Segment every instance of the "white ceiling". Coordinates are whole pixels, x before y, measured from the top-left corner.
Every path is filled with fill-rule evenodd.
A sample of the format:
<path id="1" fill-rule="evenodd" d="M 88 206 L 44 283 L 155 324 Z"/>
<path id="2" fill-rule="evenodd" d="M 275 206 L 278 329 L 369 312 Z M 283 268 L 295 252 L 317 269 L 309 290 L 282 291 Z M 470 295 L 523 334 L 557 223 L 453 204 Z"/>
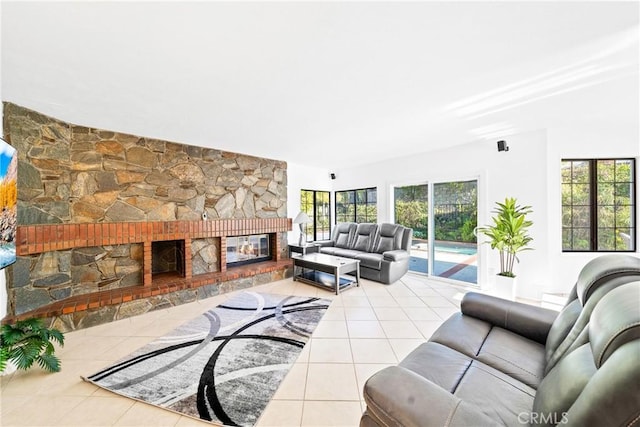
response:
<path id="1" fill-rule="evenodd" d="M 2 2 L 2 98 L 70 122 L 332 169 L 465 143 L 483 138 L 497 139 L 528 130 L 599 123 L 639 129 L 639 2 L 629 2 L 257 2 Z"/>

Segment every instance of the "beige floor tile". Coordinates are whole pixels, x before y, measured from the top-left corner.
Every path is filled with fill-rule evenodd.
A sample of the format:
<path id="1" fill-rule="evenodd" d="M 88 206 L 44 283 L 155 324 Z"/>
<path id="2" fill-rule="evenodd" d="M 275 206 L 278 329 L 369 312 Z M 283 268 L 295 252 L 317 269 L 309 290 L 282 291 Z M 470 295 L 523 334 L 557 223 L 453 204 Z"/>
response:
<path id="1" fill-rule="evenodd" d="M 370 307 L 344 307 L 345 318 L 348 320 L 377 320 L 374 310 Z"/>
<path id="2" fill-rule="evenodd" d="M 426 342 L 426 339 L 390 339 L 389 341 L 392 348 L 398 360 L 402 360 L 410 353 L 414 350 L 420 345 Z"/>
<path id="3" fill-rule="evenodd" d="M 347 328 L 347 324 L 345 320 L 325 320 L 323 319 L 317 326 L 313 333 L 313 338 L 348 338 Z"/>
<path id="4" fill-rule="evenodd" d="M 53 426 L 108 426 L 114 425 L 136 402 L 134 400 L 123 397 L 88 397 L 79 404 L 69 411 L 58 422 L 50 424 Z"/>
<path id="5" fill-rule="evenodd" d="M 309 363 L 305 393 L 305 400 L 358 400 L 359 396 L 358 387 L 353 364 L 337 364 Z"/>
<path id="6" fill-rule="evenodd" d="M 391 296 L 386 288 L 377 284 L 378 285 L 367 286 L 369 287 L 364 287 L 364 293 L 365 293 L 367 297 L 371 298 L 372 297 L 387 297 Z"/>
<path id="7" fill-rule="evenodd" d="M 356 363 L 354 366 L 356 374 L 356 379 L 358 384 L 358 388 L 360 395 L 360 399 L 363 400 L 363 390 L 365 382 L 374 374 L 385 368 L 391 366 L 395 366 L 392 364 L 372 364 L 374 363 L 360 364 Z"/>
<path id="8" fill-rule="evenodd" d="M 177 414 L 177 413 L 140 402 L 137 402 L 113 425 L 118 426 L 140 426 L 145 425 L 157 427 L 174 427 L 182 415 Z"/>
<path id="9" fill-rule="evenodd" d="M 372 321 L 350 320 L 347 323 L 349 338 L 386 338 L 384 331 L 381 326 L 379 321 L 375 320 Z"/>
<path id="10" fill-rule="evenodd" d="M 447 319 L 452 315 L 459 312 L 459 308 L 451 306 L 453 307 L 446 308 L 442 307 L 434 307 L 432 308 L 435 313 L 443 320 Z"/>
<path id="11" fill-rule="evenodd" d="M 375 308 L 384 307 L 388 307 L 395 308 L 399 307 L 398 302 L 392 296 L 387 293 L 386 295 L 373 296 L 369 296 L 369 301 L 371 306 Z"/>
<path id="12" fill-rule="evenodd" d="M 353 360 L 351 352 L 350 341 L 346 339 L 312 338 L 311 342 L 309 359 L 309 363 L 352 363 Z"/>
<path id="13" fill-rule="evenodd" d="M 16 411 L 12 411 L 5 416 L 3 402 L 3 413 L 0 425 L 5 426 L 41 426 L 54 425 L 58 423 L 62 423 L 67 413 L 73 410 L 80 405 L 87 397 L 71 397 L 37 396 L 32 398 L 24 405 Z"/>
<path id="14" fill-rule="evenodd" d="M 258 427 L 280 427 L 299 426 L 302 420 L 303 404 L 303 400 L 271 400 L 255 426 Z"/>
<path id="15" fill-rule="evenodd" d="M 423 297 L 437 297 L 442 295 L 438 293 L 438 292 L 429 287 L 422 284 L 420 285 L 412 285 L 408 286 L 416 296 Z"/>
<path id="16" fill-rule="evenodd" d="M 415 296 L 394 296 L 399 305 L 404 308 L 426 307 L 426 305 L 419 297 Z"/>
<path id="17" fill-rule="evenodd" d="M 333 301 L 327 310 L 321 320 L 345 320 L 345 316 L 344 307 L 335 303 L 338 301 Z"/>
<path id="18" fill-rule="evenodd" d="M 308 364 L 299 363 L 293 365 L 274 395 L 273 399 L 296 400 L 303 400 L 307 377 Z"/>
<path id="19" fill-rule="evenodd" d="M 349 426 L 353 427 L 358 425 L 362 413 L 362 409 L 359 401 L 346 401 L 342 402 L 336 401 L 305 401 L 304 406 L 301 426 L 336 427 L 340 427 Z"/>
<path id="20" fill-rule="evenodd" d="M 311 343 L 310 339 L 305 345 L 302 350 L 295 363 L 308 363 L 309 359 Z"/>
<path id="21" fill-rule="evenodd" d="M 415 296 L 415 295 L 412 290 L 403 284 L 398 282 L 394 284 L 389 286 L 388 291 L 392 296 L 397 297 Z"/>
<path id="22" fill-rule="evenodd" d="M 442 324 L 442 320 L 437 321 L 414 321 L 414 324 L 422 334 L 425 339 L 429 339 L 437 329 Z"/>
<path id="23" fill-rule="evenodd" d="M 351 350 L 353 354 L 353 359 L 355 363 L 397 363 L 398 361 L 387 339 L 351 339 Z"/>
<path id="24" fill-rule="evenodd" d="M 409 320 L 408 316 L 405 313 L 402 308 L 396 307 L 374 307 L 374 310 L 379 321 L 380 320 Z"/>
<path id="25" fill-rule="evenodd" d="M 450 308 L 456 306 L 450 300 L 444 297 L 440 296 L 424 296 L 420 298 L 430 307 L 433 308 L 439 307 Z"/>
<path id="26" fill-rule="evenodd" d="M 408 321 L 381 321 L 380 323 L 382 327 L 387 338 L 391 339 L 394 338 L 424 338 L 420 332 L 414 325 L 412 322 L 407 320 Z"/>
<path id="27" fill-rule="evenodd" d="M 370 307 L 369 299 L 364 295 L 345 295 L 341 295 L 342 303 L 343 307 Z"/>
<path id="28" fill-rule="evenodd" d="M 410 320 L 417 321 L 440 321 L 441 319 L 436 312 L 431 309 L 427 307 L 406 307 L 402 309 L 406 313 Z"/>
<path id="29" fill-rule="evenodd" d="M 181 416 L 178 421 L 175 425 L 175 427 L 211 427 L 213 424 L 209 422 L 191 417 L 187 416 Z M 148 427 L 147 423 L 140 426 L 141 427 Z"/>

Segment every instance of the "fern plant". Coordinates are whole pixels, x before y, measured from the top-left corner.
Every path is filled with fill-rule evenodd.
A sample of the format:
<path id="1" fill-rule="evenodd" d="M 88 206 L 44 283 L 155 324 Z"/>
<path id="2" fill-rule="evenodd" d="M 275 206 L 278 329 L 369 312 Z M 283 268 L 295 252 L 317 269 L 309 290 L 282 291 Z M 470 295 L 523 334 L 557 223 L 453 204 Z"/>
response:
<path id="1" fill-rule="evenodd" d="M 0 330 L 0 372 L 4 371 L 8 361 L 12 361 L 18 369 L 28 370 L 36 362 L 42 368 L 50 372 L 60 372 L 60 359 L 54 355 L 55 349 L 53 342 L 57 342 L 60 346 L 64 346 L 64 334 L 57 329 L 45 327 L 41 319 L 32 318 L 18 321 L 14 324 L 4 324 Z"/>

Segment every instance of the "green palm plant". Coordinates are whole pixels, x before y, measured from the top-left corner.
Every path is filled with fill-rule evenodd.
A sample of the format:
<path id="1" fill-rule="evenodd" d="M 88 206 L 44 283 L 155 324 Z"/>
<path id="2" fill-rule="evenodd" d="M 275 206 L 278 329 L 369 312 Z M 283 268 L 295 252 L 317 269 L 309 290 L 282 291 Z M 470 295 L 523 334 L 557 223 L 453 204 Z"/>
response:
<path id="1" fill-rule="evenodd" d="M 34 318 L 17 321 L 14 325 L 9 324 L 3 325 L 0 331 L 0 372 L 4 371 L 8 361 L 12 361 L 18 369 L 28 370 L 36 361 L 41 368 L 51 372 L 60 372 L 60 359 L 54 355 L 55 349 L 52 341 L 57 342 L 60 346 L 64 346 L 64 334 L 57 329 L 45 327 L 41 319 Z"/>
<path id="2" fill-rule="evenodd" d="M 533 249 L 527 246 L 533 239 L 528 234 L 528 228 L 534 223 L 526 219 L 526 215 L 532 212 L 531 206 L 522 206 L 518 205 L 516 199 L 507 197 L 503 203 L 496 202 L 497 208 L 492 212 L 496 215 L 492 218 L 494 225 L 478 228 L 479 231 L 491 239 L 486 243 L 490 244 L 492 249 L 498 250 L 500 254 L 500 271 L 499 275 L 509 277 L 515 277 L 513 270 L 516 261 L 519 261 L 517 254 L 522 251 Z"/>

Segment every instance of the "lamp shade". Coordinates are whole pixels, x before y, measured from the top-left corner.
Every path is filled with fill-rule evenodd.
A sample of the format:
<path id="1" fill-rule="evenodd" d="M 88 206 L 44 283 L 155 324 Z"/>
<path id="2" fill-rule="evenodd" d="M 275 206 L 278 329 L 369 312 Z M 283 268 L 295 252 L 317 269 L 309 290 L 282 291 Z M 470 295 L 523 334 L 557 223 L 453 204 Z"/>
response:
<path id="1" fill-rule="evenodd" d="M 304 212 L 302 211 L 298 213 L 298 214 L 293 221 L 293 223 L 298 224 L 305 224 L 310 223 L 312 222 L 308 215 Z"/>

